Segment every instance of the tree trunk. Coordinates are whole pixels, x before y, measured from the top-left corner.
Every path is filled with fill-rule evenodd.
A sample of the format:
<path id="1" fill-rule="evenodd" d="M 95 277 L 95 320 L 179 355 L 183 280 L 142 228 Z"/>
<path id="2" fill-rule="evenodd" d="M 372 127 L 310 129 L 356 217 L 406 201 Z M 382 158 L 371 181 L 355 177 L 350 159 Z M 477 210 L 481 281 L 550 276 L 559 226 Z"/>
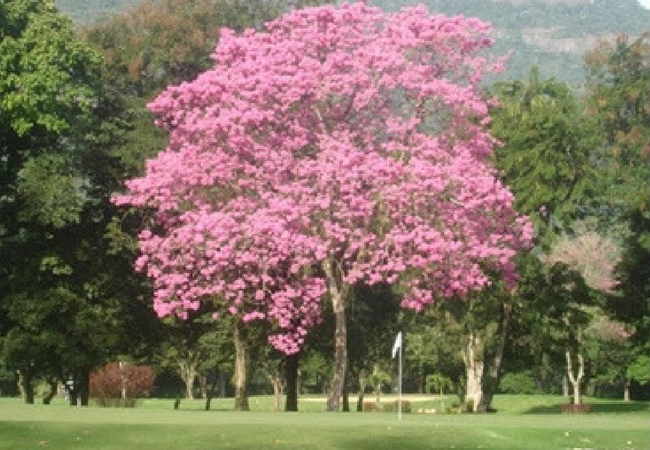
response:
<path id="1" fill-rule="evenodd" d="M 86 371 L 81 373 L 78 380 L 79 385 L 78 389 L 79 393 L 80 406 L 88 406 L 89 402 L 89 391 L 90 371 Z"/>
<path id="2" fill-rule="evenodd" d="M 363 409 L 363 404 L 365 392 L 366 384 L 365 374 L 363 370 L 362 369 L 359 373 L 358 378 L 359 389 L 357 403 L 357 411 L 362 413 Z"/>
<path id="3" fill-rule="evenodd" d="M 334 343 L 335 347 L 333 376 L 330 383 L 327 401 L 327 411 L 339 411 L 340 407 L 340 401 L 343 391 L 344 378 L 347 367 L 347 330 L 345 296 L 345 289 L 340 280 L 341 275 L 332 260 L 327 260 L 323 262 L 323 267 L 328 285 L 328 290 L 332 304 L 335 321 L 335 328 Z"/>
<path id="4" fill-rule="evenodd" d="M 58 385 L 58 381 L 55 379 L 49 379 L 48 378 L 47 383 L 49 387 L 49 390 L 45 397 L 42 399 L 44 405 L 48 405 L 50 404 L 52 399 L 56 396 Z"/>
<path id="5" fill-rule="evenodd" d="M 34 395 L 33 380 L 33 376 L 30 370 L 18 370 L 19 386 L 25 404 L 34 404 Z"/>
<path id="6" fill-rule="evenodd" d="M 207 375 L 203 374 L 198 376 L 200 394 L 201 398 L 206 399 L 207 399 L 208 393 L 207 394 L 208 388 L 208 384 Z"/>
<path id="7" fill-rule="evenodd" d="M 125 362 L 121 361 L 117 363 L 120 371 L 121 387 L 121 398 L 123 402 L 126 402 L 127 396 L 127 380 L 125 375 L 124 372 Z"/>
<path id="8" fill-rule="evenodd" d="M 219 369 L 215 367 L 214 371 L 211 384 L 208 388 L 207 383 L 207 376 L 206 379 L 206 390 L 205 395 L 206 393 L 205 400 L 206 398 L 205 409 L 207 411 L 209 411 L 211 407 L 211 402 L 215 392 L 218 381 L 218 373 Z"/>
<path id="9" fill-rule="evenodd" d="M 248 400 L 247 385 L 248 384 L 247 375 L 248 357 L 249 359 L 247 344 L 244 339 L 242 331 L 239 324 L 235 324 L 233 336 L 234 336 L 235 351 L 235 411 L 249 411 L 250 408 Z"/>
<path id="10" fill-rule="evenodd" d="M 224 399 L 227 395 L 227 379 L 226 372 L 223 370 L 219 370 L 218 376 L 219 378 L 219 397 Z"/>
<path id="11" fill-rule="evenodd" d="M 285 371 L 286 393 L 285 411 L 298 411 L 298 382 L 299 362 L 300 354 L 295 354 L 286 356 Z"/>
<path id="12" fill-rule="evenodd" d="M 581 391 L 581 385 L 584 375 L 584 360 L 582 354 L 578 352 L 578 363 L 577 374 L 574 374 L 573 364 L 570 350 L 566 350 L 567 371 L 568 377 L 573 389 L 573 404 L 578 405 L 582 404 Z"/>
<path id="13" fill-rule="evenodd" d="M 463 358 L 466 370 L 466 377 L 465 406 L 475 412 L 480 411 L 483 406 L 483 395 L 484 359 L 484 350 L 482 341 L 473 331 L 468 337 L 467 345 L 463 352 Z"/>
<path id="14" fill-rule="evenodd" d="M 283 386 L 281 378 L 278 376 L 273 376 L 272 379 L 272 384 L 274 395 L 274 409 L 273 407 L 274 412 L 280 411 L 281 406 L 281 402 L 283 394 Z M 287 407 L 285 402 L 285 411 L 289 411 Z"/>
<path id="15" fill-rule="evenodd" d="M 569 387 L 568 378 L 566 374 L 562 376 L 562 389 L 563 397 L 568 398 L 569 396 Z"/>
<path id="16" fill-rule="evenodd" d="M 418 387 L 418 394 L 424 394 L 425 392 L 426 376 L 423 369 L 419 372 L 418 378 L 417 376 L 418 383 L 417 381 Z"/>
<path id="17" fill-rule="evenodd" d="M 483 384 L 483 396 L 481 408 L 479 411 L 486 412 L 491 410 L 491 404 L 499 384 L 499 378 L 500 368 L 502 363 L 506 340 L 511 318 L 512 306 L 505 302 L 502 306 L 502 317 L 499 326 L 498 339 L 493 357 L 485 373 Z"/>
<path id="18" fill-rule="evenodd" d="M 347 373 L 344 379 L 342 398 L 342 410 L 345 412 L 350 412 L 349 399 L 349 394 L 348 383 L 347 385 L 348 378 Z"/>
<path id="19" fill-rule="evenodd" d="M 626 402 L 630 402 L 631 400 L 631 396 L 630 392 L 631 388 L 631 381 L 628 379 L 625 380 L 624 391 L 624 401 Z"/>
<path id="20" fill-rule="evenodd" d="M 185 385 L 185 399 L 194 399 L 194 385 L 196 377 L 197 372 L 197 368 L 196 359 L 190 351 L 186 358 L 182 358 L 178 360 L 179 374 Z"/>

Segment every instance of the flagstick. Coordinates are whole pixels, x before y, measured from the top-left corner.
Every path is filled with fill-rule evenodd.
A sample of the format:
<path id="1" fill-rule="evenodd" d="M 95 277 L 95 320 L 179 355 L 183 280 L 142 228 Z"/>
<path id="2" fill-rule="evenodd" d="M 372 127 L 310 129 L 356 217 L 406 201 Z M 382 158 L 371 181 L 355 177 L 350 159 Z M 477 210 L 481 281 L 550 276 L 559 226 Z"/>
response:
<path id="1" fill-rule="evenodd" d="M 399 352 L 399 361 L 398 384 L 398 420 L 402 420 L 402 349 L 403 345 L 400 345 Z"/>

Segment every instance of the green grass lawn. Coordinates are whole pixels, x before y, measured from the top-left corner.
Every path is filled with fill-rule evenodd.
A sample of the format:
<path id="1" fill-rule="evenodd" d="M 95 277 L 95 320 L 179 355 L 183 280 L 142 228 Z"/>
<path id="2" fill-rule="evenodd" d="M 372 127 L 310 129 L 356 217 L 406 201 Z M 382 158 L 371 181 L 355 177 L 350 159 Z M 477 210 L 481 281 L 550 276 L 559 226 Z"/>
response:
<path id="1" fill-rule="evenodd" d="M 66 406 L 61 400 L 51 405 L 24 405 L 17 399 L 0 399 L 0 449 L 58 448 L 63 449 L 120 449 L 137 448 L 176 449 L 220 448 L 261 449 L 417 449 L 440 448 L 541 449 L 650 449 L 649 403 L 587 400 L 594 405 L 594 412 L 587 415 L 561 415 L 556 411 L 563 398 L 548 396 L 498 396 L 495 401 L 497 414 L 404 414 L 403 420 L 398 421 L 394 413 L 325 413 L 323 399 L 301 399 L 301 413 L 271 413 L 272 397 L 251 397 L 252 412 L 242 413 L 227 411 L 233 404 L 232 399 L 218 399 L 213 402 L 214 410 L 205 412 L 201 401 L 182 401 L 180 410 L 173 410 L 173 400 L 144 400 L 137 408 L 78 408 Z M 430 408 L 440 404 L 438 399 L 413 399 L 413 408 Z"/>

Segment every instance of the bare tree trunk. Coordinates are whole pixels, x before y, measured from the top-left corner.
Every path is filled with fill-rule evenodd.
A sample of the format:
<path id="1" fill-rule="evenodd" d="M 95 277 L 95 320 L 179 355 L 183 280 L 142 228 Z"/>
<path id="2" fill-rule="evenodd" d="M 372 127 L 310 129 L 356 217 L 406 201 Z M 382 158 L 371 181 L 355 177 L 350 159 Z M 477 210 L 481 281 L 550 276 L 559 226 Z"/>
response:
<path id="1" fill-rule="evenodd" d="M 578 353 L 577 357 L 578 359 L 578 363 L 577 374 L 574 374 L 573 364 L 570 350 L 566 350 L 567 371 L 568 377 L 573 389 L 573 404 L 578 405 L 582 404 L 581 391 L 581 385 L 584 375 L 584 360 L 582 354 Z"/>
<path id="2" fill-rule="evenodd" d="M 200 394 L 201 398 L 206 399 L 207 399 L 208 393 L 208 382 L 207 375 L 203 374 L 198 376 Z"/>
<path id="3" fill-rule="evenodd" d="M 282 379 L 278 376 L 274 376 L 272 381 L 272 385 L 274 394 L 274 411 L 276 412 L 280 411 L 281 406 L 281 402 L 283 394 Z"/>
<path id="4" fill-rule="evenodd" d="M 33 378 L 32 374 L 30 370 L 18 370 L 19 386 L 25 404 L 34 404 L 34 397 Z"/>
<path id="5" fill-rule="evenodd" d="M 299 358 L 300 358 L 299 354 L 295 354 L 286 356 L 285 374 L 286 388 L 286 396 L 285 411 L 298 411 L 298 392 Z"/>
<path id="6" fill-rule="evenodd" d="M 484 355 L 483 344 L 480 338 L 474 332 L 470 332 L 466 346 L 463 352 L 463 358 L 466 370 L 466 392 L 464 402 L 466 406 L 471 406 L 471 410 L 475 412 L 479 411 L 483 403 L 483 389 L 484 365 Z"/>
<path id="7" fill-rule="evenodd" d="M 127 381 L 126 377 L 124 373 L 124 368 L 125 364 L 123 361 L 119 361 L 118 364 L 119 369 L 120 373 L 121 385 L 121 398 L 125 403 L 127 396 Z"/>
<path id="8" fill-rule="evenodd" d="M 194 356 L 190 351 L 186 358 L 178 360 L 179 374 L 184 382 L 186 387 L 185 392 L 185 399 L 194 399 L 194 385 L 196 377 L 197 367 Z"/>
<path id="9" fill-rule="evenodd" d="M 502 306 L 502 317 L 499 325 L 498 342 L 497 340 L 494 356 L 488 368 L 483 384 L 483 390 L 482 411 L 487 411 L 491 410 L 492 400 L 499 384 L 499 373 L 503 358 L 504 351 L 511 318 L 512 306 L 505 302 Z"/>
<path id="10" fill-rule="evenodd" d="M 207 386 L 207 376 L 206 379 L 206 393 L 205 391 L 206 396 L 205 411 L 209 411 L 211 407 L 211 402 L 215 392 L 218 381 L 217 373 L 219 368 L 215 368 L 213 374 L 211 386 Z"/>
<path id="11" fill-rule="evenodd" d="M 328 392 L 327 405 L 327 411 L 339 411 L 340 407 L 340 401 L 343 391 L 343 387 L 347 365 L 347 324 L 346 320 L 345 289 L 340 280 L 341 275 L 332 260 L 327 260 L 323 262 L 323 267 L 328 285 L 328 290 L 332 303 L 333 311 L 335 318 L 335 334 L 334 338 L 335 342 L 334 369 Z"/>
<path id="12" fill-rule="evenodd" d="M 78 383 L 79 381 L 79 394 L 80 406 L 89 406 L 89 394 L 90 370 L 85 370 L 84 372 L 80 373 Z"/>
<path id="13" fill-rule="evenodd" d="M 624 401 L 627 402 L 631 401 L 631 392 L 630 394 L 631 386 L 631 381 L 628 379 L 625 380 L 624 391 Z"/>
<path id="14" fill-rule="evenodd" d="M 219 397 L 224 399 L 227 395 L 227 381 L 226 372 L 223 370 L 219 370 L 218 376 L 219 378 Z"/>
<path id="15" fill-rule="evenodd" d="M 244 339 L 239 324 L 235 324 L 234 329 L 234 341 L 236 354 L 235 355 L 235 411 L 249 411 L 250 408 L 248 400 L 247 385 L 248 384 L 247 375 L 248 357 L 249 359 L 247 344 Z"/>
<path id="16" fill-rule="evenodd" d="M 342 411 L 346 412 L 350 412 L 349 397 L 348 380 L 348 376 L 347 373 L 344 379 L 342 398 Z"/>
<path id="17" fill-rule="evenodd" d="M 569 396 L 569 387 L 568 378 L 566 374 L 562 376 L 562 387 L 563 397 L 568 398 Z"/>

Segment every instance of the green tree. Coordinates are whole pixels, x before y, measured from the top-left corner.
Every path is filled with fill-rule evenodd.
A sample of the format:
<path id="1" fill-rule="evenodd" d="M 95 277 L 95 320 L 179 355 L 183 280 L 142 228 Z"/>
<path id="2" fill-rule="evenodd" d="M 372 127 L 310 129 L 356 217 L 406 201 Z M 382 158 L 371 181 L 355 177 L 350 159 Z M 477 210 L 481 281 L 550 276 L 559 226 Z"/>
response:
<path id="1" fill-rule="evenodd" d="M 87 402 L 87 383 L 90 370 L 121 350 L 139 348 L 132 336 L 145 331 L 153 314 L 142 303 L 134 301 L 138 294 L 131 277 L 126 277 L 124 259 L 112 252 L 106 235 L 113 208 L 108 199 L 118 185 L 122 171 L 118 160 L 109 154 L 108 148 L 119 140 L 118 125 L 113 118 L 120 107 L 103 84 L 100 55 L 76 35 L 71 22 L 62 16 L 46 1 L 11 0 L 2 2 L 0 9 L 0 226 L 0 331 L 7 336 L 3 341 L 3 365 L 23 372 L 23 391 L 29 393 L 29 381 L 39 376 L 62 381 L 70 377 L 76 379 L 82 404 Z M 128 329 L 139 330 L 129 334 Z"/>
<path id="2" fill-rule="evenodd" d="M 541 79 L 537 68 L 532 68 L 527 80 L 498 84 L 493 88 L 500 105 L 493 112 L 492 133 L 504 144 L 495 151 L 495 165 L 501 171 L 503 179 L 515 194 L 517 210 L 530 216 L 534 221 L 539 237 L 539 244 L 548 245 L 551 236 L 558 233 L 577 217 L 584 214 L 594 195 L 594 181 L 590 175 L 593 171 L 590 152 L 600 143 L 595 122 L 582 112 L 580 102 L 565 84 L 549 79 Z"/>
<path id="3" fill-rule="evenodd" d="M 650 31 L 635 38 L 623 36 L 601 42 L 585 57 L 589 73 L 589 111 L 601 122 L 601 129 L 607 143 L 600 155 L 600 176 L 606 189 L 603 201 L 610 215 L 628 225 L 629 233 L 624 242 L 622 257 L 616 271 L 619 284 L 614 295 L 609 298 L 607 309 L 616 318 L 633 327 L 633 340 L 648 352 L 650 337 L 650 237 Z"/>

